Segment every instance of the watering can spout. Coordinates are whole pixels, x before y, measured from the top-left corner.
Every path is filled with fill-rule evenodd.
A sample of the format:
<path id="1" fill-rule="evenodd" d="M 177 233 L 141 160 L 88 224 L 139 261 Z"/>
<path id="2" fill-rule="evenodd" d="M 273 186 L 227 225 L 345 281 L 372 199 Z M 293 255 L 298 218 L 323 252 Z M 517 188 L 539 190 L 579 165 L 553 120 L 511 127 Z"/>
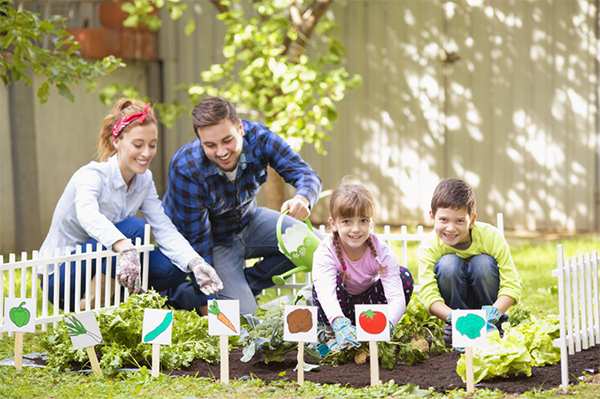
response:
<path id="1" fill-rule="evenodd" d="M 314 234 L 310 221 L 306 218 L 306 226 L 300 223 L 287 228 L 283 235 L 281 231 L 283 219 L 289 211 L 286 211 L 280 215 L 277 224 L 277 237 L 279 245 L 279 250 L 296 265 L 296 267 L 282 274 L 278 275 L 272 277 L 272 281 L 279 286 L 283 286 L 285 283 L 284 279 L 293 274 L 300 272 L 311 272 L 312 266 L 313 255 L 320 243 L 320 238 Z"/>

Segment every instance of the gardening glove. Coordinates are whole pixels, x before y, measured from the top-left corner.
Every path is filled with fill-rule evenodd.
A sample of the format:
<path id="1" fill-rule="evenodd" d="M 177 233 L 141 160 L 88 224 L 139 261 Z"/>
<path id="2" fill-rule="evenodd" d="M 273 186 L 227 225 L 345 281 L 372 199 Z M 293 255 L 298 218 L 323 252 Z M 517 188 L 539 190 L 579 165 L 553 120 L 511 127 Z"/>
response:
<path id="1" fill-rule="evenodd" d="M 117 267 L 117 272 L 116 276 L 120 285 L 128 288 L 129 294 L 137 294 L 141 292 L 141 278 L 140 280 L 141 269 L 140 262 L 136 248 L 129 248 L 120 252 L 120 256 Z"/>
<path id="2" fill-rule="evenodd" d="M 484 305 L 486 306 L 482 306 L 482 309 L 486 311 L 487 326 L 486 324 L 486 326 L 488 334 L 490 332 L 497 331 L 497 328 L 495 324 L 499 319 L 501 315 L 501 311 L 497 308 L 495 306 L 489 305 Z"/>
<path id="3" fill-rule="evenodd" d="M 211 266 L 200 257 L 198 257 L 191 260 L 189 266 L 194 275 L 200 289 L 205 295 L 210 295 L 215 293 L 223 288 L 223 283 L 212 266 Z"/>
<path id="4" fill-rule="evenodd" d="M 344 317 L 338 317 L 333 321 L 332 325 L 335 335 L 338 347 L 341 349 L 347 349 L 354 347 L 359 347 L 362 345 L 357 341 L 357 336 L 356 327 L 352 325 L 349 319 Z"/>

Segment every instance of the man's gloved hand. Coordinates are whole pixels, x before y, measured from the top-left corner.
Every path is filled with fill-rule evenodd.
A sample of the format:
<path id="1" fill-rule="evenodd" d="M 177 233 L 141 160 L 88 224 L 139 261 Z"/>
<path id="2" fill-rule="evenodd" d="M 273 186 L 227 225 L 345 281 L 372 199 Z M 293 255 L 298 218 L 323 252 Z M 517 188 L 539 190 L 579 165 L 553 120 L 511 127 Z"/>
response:
<path id="1" fill-rule="evenodd" d="M 487 323 L 486 328 L 488 333 L 490 332 L 497 331 L 496 323 L 499 319 L 502 314 L 500 310 L 494 306 L 490 305 L 484 305 L 486 306 L 482 306 L 482 309 L 486 311 L 486 317 Z"/>
<path id="2" fill-rule="evenodd" d="M 215 293 L 223 288 L 223 284 L 213 267 L 206 262 L 200 257 L 198 257 L 191 260 L 189 266 L 195 277 L 201 291 L 206 295 L 210 295 Z"/>
<path id="3" fill-rule="evenodd" d="M 136 248 L 128 248 L 120 252 L 120 256 L 117 267 L 117 272 L 116 277 L 120 285 L 128 288 L 129 294 L 137 294 L 141 292 L 141 288 L 140 284 L 141 280 L 140 276 L 141 270 L 140 261 Z"/>
<path id="4" fill-rule="evenodd" d="M 345 349 L 355 347 L 359 347 L 362 345 L 357 341 L 357 336 L 356 327 L 352 325 L 349 319 L 344 317 L 338 317 L 333 321 L 332 325 L 335 335 L 338 347 L 341 349 Z"/>

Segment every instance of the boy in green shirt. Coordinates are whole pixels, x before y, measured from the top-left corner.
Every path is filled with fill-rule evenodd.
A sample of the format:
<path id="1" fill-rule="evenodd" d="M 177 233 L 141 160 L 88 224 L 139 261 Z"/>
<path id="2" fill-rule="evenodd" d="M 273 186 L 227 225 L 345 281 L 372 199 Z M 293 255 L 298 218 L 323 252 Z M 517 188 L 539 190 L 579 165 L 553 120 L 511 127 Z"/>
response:
<path id="1" fill-rule="evenodd" d="M 513 262 L 508 245 L 496 228 L 486 223 L 476 222 L 476 201 L 472 187 L 461 179 L 452 178 L 444 180 L 438 184 L 433 195 L 430 214 L 435 229 L 427 237 L 418 248 L 420 297 L 424 307 L 427 311 L 450 324 L 452 311 L 456 309 L 486 309 L 488 333 L 500 327 L 501 323 L 508 320 L 506 313 L 511 306 L 521 299 L 522 282 Z"/>

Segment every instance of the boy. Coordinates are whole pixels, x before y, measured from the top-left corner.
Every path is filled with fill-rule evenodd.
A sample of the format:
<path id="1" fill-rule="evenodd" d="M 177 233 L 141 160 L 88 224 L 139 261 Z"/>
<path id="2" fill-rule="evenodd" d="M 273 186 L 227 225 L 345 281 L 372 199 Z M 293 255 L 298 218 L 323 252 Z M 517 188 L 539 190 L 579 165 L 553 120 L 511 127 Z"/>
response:
<path id="1" fill-rule="evenodd" d="M 440 182 L 436 188 L 433 195 L 430 214 L 434 229 L 418 248 L 420 297 L 424 307 L 427 311 L 450 324 L 452 309 L 486 309 L 487 332 L 496 330 L 504 322 L 508 320 L 506 313 L 511 306 L 521 299 L 522 282 L 513 262 L 508 245 L 496 228 L 486 223 L 476 222 L 476 201 L 472 187 L 461 179 L 451 178 Z"/>

